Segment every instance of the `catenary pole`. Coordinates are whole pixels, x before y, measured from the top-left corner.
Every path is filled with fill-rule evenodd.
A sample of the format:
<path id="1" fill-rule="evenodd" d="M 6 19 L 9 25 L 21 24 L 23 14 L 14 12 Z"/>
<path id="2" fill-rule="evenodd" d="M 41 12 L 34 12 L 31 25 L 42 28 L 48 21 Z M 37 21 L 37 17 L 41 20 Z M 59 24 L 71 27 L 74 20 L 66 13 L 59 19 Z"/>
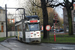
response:
<path id="1" fill-rule="evenodd" d="M 7 25 L 7 4 L 5 4 L 5 14 L 6 26 L 6 37 L 8 37 Z"/>

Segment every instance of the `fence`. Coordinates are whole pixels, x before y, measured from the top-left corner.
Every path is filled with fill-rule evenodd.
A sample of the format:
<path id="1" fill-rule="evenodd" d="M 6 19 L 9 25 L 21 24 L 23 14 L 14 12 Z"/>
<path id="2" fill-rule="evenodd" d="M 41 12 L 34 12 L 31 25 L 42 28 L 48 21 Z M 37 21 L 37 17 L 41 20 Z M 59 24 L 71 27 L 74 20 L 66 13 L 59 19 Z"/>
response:
<path id="1" fill-rule="evenodd" d="M 15 36 L 15 34 L 16 36 L 15 31 L 9 31 L 8 34 L 8 36 Z M 6 37 L 6 32 L 0 32 L 0 37 Z"/>

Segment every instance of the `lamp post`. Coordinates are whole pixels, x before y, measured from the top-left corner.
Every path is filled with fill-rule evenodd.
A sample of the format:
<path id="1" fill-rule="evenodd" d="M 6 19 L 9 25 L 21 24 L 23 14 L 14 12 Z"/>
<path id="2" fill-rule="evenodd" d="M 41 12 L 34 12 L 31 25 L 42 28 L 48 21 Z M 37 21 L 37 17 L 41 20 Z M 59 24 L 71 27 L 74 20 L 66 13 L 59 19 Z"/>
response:
<path id="1" fill-rule="evenodd" d="M 5 13 L 6 25 L 6 37 L 8 37 L 7 25 L 7 5 L 5 3 Z"/>

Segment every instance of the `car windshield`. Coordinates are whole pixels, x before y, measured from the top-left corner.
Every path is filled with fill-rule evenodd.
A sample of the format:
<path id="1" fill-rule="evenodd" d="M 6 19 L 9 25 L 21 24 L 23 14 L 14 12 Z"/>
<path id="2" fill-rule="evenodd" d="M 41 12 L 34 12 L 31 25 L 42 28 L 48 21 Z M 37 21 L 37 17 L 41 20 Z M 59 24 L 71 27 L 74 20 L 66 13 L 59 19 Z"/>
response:
<path id="1" fill-rule="evenodd" d="M 29 30 L 31 31 L 35 31 L 39 30 L 39 24 L 38 23 L 36 24 L 28 24 Z"/>

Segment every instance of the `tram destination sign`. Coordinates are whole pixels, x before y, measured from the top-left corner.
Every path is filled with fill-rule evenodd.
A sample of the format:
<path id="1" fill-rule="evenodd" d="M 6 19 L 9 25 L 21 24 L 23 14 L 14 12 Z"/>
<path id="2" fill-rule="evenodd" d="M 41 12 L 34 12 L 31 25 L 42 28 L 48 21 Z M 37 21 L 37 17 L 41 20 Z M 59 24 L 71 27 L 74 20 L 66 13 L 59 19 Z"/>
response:
<path id="1" fill-rule="evenodd" d="M 37 20 L 30 20 L 30 24 L 31 23 L 37 22 Z"/>

